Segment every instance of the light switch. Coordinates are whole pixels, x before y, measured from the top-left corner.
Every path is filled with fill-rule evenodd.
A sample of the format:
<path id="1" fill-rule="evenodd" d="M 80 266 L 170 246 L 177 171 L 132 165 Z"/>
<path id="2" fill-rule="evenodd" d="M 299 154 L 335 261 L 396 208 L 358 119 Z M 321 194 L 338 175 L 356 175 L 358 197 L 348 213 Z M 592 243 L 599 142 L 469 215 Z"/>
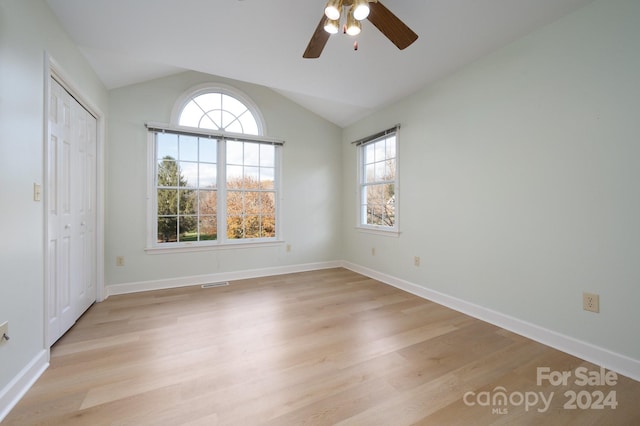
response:
<path id="1" fill-rule="evenodd" d="M 34 201 L 41 201 L 41 185 L 34 183 L 33 190 L 33 197 Z"/>

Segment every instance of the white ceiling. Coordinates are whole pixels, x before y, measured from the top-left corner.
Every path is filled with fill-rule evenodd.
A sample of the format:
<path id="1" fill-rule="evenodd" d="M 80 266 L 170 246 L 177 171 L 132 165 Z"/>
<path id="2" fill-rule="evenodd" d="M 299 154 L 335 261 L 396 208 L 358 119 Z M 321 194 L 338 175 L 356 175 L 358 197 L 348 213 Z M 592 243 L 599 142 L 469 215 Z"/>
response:
<path id="1" fill-rule="evenodd" d="M 261 85 L 271 88 L 312 111 L 343 127 L 442 77 L 593 0 L 381 0 L 385 5 L 419 35 L 418 41 L 401 52 L 366 20 L 358 38 L 359 50 L 353 51 L 353 37 L 341 34 L 331 36 L 320 59 L 303 59 L 302 54 L 323 13 L 325 0 L 46 0 L 64 27 L 89 61 L 108 89 L 120 87 L 187 70 L 193 70 Z"/>

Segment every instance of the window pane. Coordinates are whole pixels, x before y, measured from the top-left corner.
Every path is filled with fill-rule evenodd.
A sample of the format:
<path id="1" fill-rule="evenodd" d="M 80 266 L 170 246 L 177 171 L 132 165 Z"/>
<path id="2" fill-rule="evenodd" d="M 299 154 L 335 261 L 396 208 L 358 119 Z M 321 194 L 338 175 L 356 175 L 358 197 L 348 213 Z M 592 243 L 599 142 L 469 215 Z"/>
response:
<path id="1" fill-rule="evenodd" d="M 227 141 L 226 148 L 227 164 L 239 165 L 243 165 L 243 143 L 236 141 Z"/>
<path id="2" fill-rule="evenodd" d="M 192 190 L 178 190 L 179 200 L 179 214 L 181 215 L 188 214 L 192 214 L 196 213 L 197 200 L 196 199 L 196 191 Z"/>
<path id="3" fill-rule="evenodd" d="M 198 180 L 198 163 L 194 162 L 180 162 L 180 173 L 179 186 L 184 187 L 195 188 L 197 184 Z"/>
<path id="4" fill-rule="evenodd" d="M 227 238 L 232 239 L 239 239 L 244 238 L 244 226 L 243 217 L 238 215 L 227 215 Z"/>
<path id="5" fill-rule="evenodd" d="M 260 205 L 261 201 L 260 192 L 250 192 L 248 191 L 244 193 L 244 197 L 245 213 L 248 214 L 261 214 L 261 207 Z"/>
<path id="6" fill-rule="evenodd" d="M 162 187 L 177 187 L 179 174 L 177 162 L 168 157 L 158 162 L 157 168 L 157 186 Z"/>
<path id="7" fill-rule="evenodd" d="M 378 182 L 381 181 L 385 180 L 386 176 L 385 174 L 386 172 L 386 167 L 384 162 L 378 162 L 374 165 L 375 167 L 374 180 Z"/>
<path id="8" fill-rule="evenodd" d="M 227 215 L 240 215 L 244 210 L 244 199 L 242 191 L 228 191 L 226 199 L 227 211 Z"/>
<path id="9" fill-rule="evenodd" d="M 244 165 L 251 166 L 260 166 L 260 145 L 255 143 L 248 143 L 244 142 Z"/>
<path id="10" fill-rule="evenodd" d="M 276 233 L 275 230 L 275 216 L 262 216 L 262 228 L 261 237 L 266 238 L 271 237 L 275 237 Z"/>
<path id="11" fill-rule="evenodd" d="M 259 176 L 260 169 L 257 167 L 244 167 L 244 188 L 249 189 L 257 189 L 259 186 Z"/>
<path id="12" fill-rule="evenodd" d="M 271 215 L 271 216 L 275 215 L 275 192 L 261 192 L 260 195 L 260 206 L 261 208 L 260 213 L 264 215 Z"/>
<path id="13" fill-rule="evenodd" d="M 256 215 L 245 216 L 244 225 L 245 229 L 244 230 L 245 234 L 244 238 L 259 238 L 261 235 L 261 225 L 260 216 Z"/>
<path id="14" fill-rule="evenodd" d="M 222 129 L 228 132 L 237 133 L 243 133 L 243 130 L 240 121 L 238 121 L 236 116 L 230 113 L 229 111 L 223 110 L 221 116 L 222 114 L 222 122 L 221 129 Z"/>
<path id="15" fill-rule="evenodd" d="M 382 161 L 387 157 L 385 156 L 386 150 L 386 140 L 382 140 L 373 144 L 374 146 L 375 154 L 375 161 Z"/>
<path id="16" fill-rule="evenodd" d="M 199 108 L 200 106 L 201 111 L 205 111 L 220 110 L 222 109 L 222 95 L 219 93 L 206 93 L 198 96 L 193 100 L 198 104 Z"/>
<path id="17" fill-rule="evenodd" d="M 200 240 L 217 240 L 217 221 L 216 216 L 200 216 Z"/>
<path id="18" fill-rule="evenodd" d="M 257 122 L 253 115 L 249 111 L 240 117 L 240 122 L 242 123 L 243 133 L 247 134 L 256 135 L 260 134 L 258 127 Z"/>
<path id="19" fill-rule="evenodd" d="M 198 241 L 197 223 L 198 225 L 197 217 L 193 216 L 179 216 L 179 222 L 180 234 L 179 241 L 185 242 L 190 241 Z"/>
<path id="20" fill-rule="evenodd" d="M 179 156 L 181 161 L 198 161 L 198 138 L 193 136 L 189 136 L 181 135 L 179 141 Z"/>
<path id="21" fill-rule="evenodd" d="M 199 188 L 216 188 L 217 172 L 217 166 L 214 164 L 200 163 L 199 168 Z"/>
<path id="22" fill-rule="evenodd" d="M 395 223 L 395 184 L 384 184 L 382 185 L 372 185 L 368 187 L 366 191 L 367 203 L 367 224 L 374 225 L 387 226 L 392 227 Z"/>
<path id="23" fill-rule="evenodd" d="M 386 204 L 391 204 L 389 203 L 395 204 L 395 185 L 393 184 L 386 184 L 384 185 L 383 186 L 383 199 Z"/>
<path id="24" fill-rule="evenodd" d="M 178 137 L 177 135 L 161 133 L 156 133 L 156 143 L 157 141 L 156 158 L 159 159 L 169 158 L 172 159 L 177 159 L 178 155 Z"/>
<path id="25" fill-rule="evenodd" d="M 260 169 L 260 189 L 275 189 L 275 168 L 268 168 L 264 167 Z"/>
<path id="26" fill-rule="evenodd" d="M 364 146 L 365 152 L 365 159 L 364 157 L 365 164 L 373 163 L 375 160 L 375 148 L 374 144 L 368 144 Z"/>
<path id="27" fill-rule="evenodd" d="M 395 160 L 387 160 L 385 163 L 385 180 L 389 181 L 391 180 L 395 180 L 395 176 L 396 172 L 395 167 Z"/>
<path id="28" fill-rule="evenodd" d="M 388 138 L 386 144 L 386 157 L 389 158 L 395 158 L 396 156 L 396 140 L 395 136 Z"/>
<path id="29" fill-rule="evenodd" d="M 203 162 L 212 163 L 217 163 L 217 140 L 208 138 L 199 138 L 199 161 Z"/>
<path id="30" fill-rule="evenodd" d="M 214 130 L 218 130 L 221 128 L 219 124 L 219 120 L 216 120 L 213 115 L 214 112 L 209 112 L 209 113 L 202 116 L 198 122 L 196 127 Z"/>
<path id="31" fill-rule="evenodd" d="M 217 191 L 204 191 L 200 190 L 199 193 L 199 211 L 200 215 L 213 215 L 217 214 Z"/>
<path id="32" fill-rule="evenodd" d="M 203 112 L 192 99 L 183 109 L 179 120 L 179 124 L 183 126 L 199 127 L 199 121 L 203 114 Z"/>
<path id="33" fill-rule="evenodd" d="M 223 94 L 222 97 L 223 109 L 230 111 L 233 115 L 238 116 L 247 110 L 247 107 L 241 102 L 235 98 L 231 96 Z"/>
<path id="34" fill-rule="evenodd" d="M 385 205 L 385 214 L 384 221 L 386 226 L 394 226 L 395 222 L 395 205 Z"/>
<path id="35" fill-rule="evenodd" d="M 366 179 L 365 182 L 367 183 L 374 182 L 375 180 L 375 164 L 367 164 L 365 168 Z"/>
<path id="36" fill-rule="evenodd" d="M 176 190 L 159 189 L 157 192 L 158 216 L 172 215 L 176 215 L 177 213 L 178 206 L 177 202 L 178 198 L 178 191 Z"/>
<path id="37" fill-rule="evenodd" d="M 158 219 L 158 225 L 157 242 L 177 242 L 177 217 L 162 217 Z"/>
<path id="38" fill-rule="evenodd" d="M 261 144 L 260 147 L 260 166 L 265 167 L 275 167 L 275 148 L 273 145 L 269 145 Z"/>
<path id="39" fill-rule="evenodd" d="M 368 205 L 376 204 L 380 204 L 382 201 L 381 185 L 371 185 L 367 187 L 366 186 L 367 196 L 366 201 Z"/>
<path id="40" fill-rule="evenodd" d="M 243 187 L 243 174 L 244 168 L 241 166 L 227 166 L 227 188 L 238 189 Z"/>
<path id="41" fill-rule="evenodd" d="M 194 107 L 188 111 L 192 115 L 195 122 L 194 127 L 198 127 L 217 130 L 221 128 L 221 95 L 218 93 L 205 93 L 194 98 L 191 103 L 192 103 Z M 186 107 L 183 111 L 182 116 L 186 115 Z"/>
<path id="42" fill-rule="evenodd" d="M 375 225 L 381 225 L 382 223 L 383 210 L 380 204 L 370 204 L 368 207 L 369 219 L 368 224 Z"/>

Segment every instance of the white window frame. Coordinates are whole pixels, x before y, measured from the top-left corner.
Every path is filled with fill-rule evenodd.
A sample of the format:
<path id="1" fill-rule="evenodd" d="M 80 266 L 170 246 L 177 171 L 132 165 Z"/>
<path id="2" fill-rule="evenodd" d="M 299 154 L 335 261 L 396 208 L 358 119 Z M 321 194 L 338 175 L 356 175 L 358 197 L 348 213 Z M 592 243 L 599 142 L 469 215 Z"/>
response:
<path id="1" fill-rule="evenodd" d="M 281 205 L 282 145 L 285 143 L 281 140 L 261 135 L 241 134 L 201 128 L 195 128 L 177 125 L 182 109 L 191 99 L 201 94 L 213 92 L 222 93 L 234 97 L 245 104 L 254 116 L 260 133 L 264 132 L 265 126 L 258 108 L 247 97 L 227 86 L 215 85 L 201 85 L 188 91 L 180 97 L 174 106 L 172 114 L 172 124 L 167 124 L 148 122 L 146 126 L 148 130 L 147 149 L 147 234 L 146 251 L 150 253 L 158 253 L 196 251 L 242 247 L 262 246 L 282 243 L 281 220 Z M 157 165 L 155 136 L 156 132 L 168 132 L 203 137 L 210 137 L 218 140 L 217 149 L 217 175 L 219 179 L 216 190 L 218 195 L 217 209 L 224 214 L 218 214 L 218 234 L 216 240 L 210 240 L 191 242 L 173 242 L 157 243 L 157 189 L 156 185 Z M 226 204 L 227 189 L 226 183 L 226 141 L 243 141 L 274 145 L 275 149 L 274 167 L 275 171 L 274 181 L 275 201 L 275 237 L 255 238 L 229 239 L 226 234 L 227 213 Z"/>
<path id="2" fill-rule="evenodd" d="M 357 195 L 356 199 L 357 205 L 357 209 L 356 228 L 361 231 L 388 236 L 399 236 L 400 232 L 400 201 L 399 156 L 399 134 L 400 124 L 370 136 L 351 142 L 356 145 L 357 153 Z M 366 183 L 365 158 L 365 151 L 367 145 L 389 138 L 391 136 L 395 136 L 395 178 L 393 182 L 394 186 L 395 209 L 394 214 L 394 226 L 372 225 L 366 223 L 366 211 L 363 211 L 363 198 L 366 197 L 365 192 Z"/>

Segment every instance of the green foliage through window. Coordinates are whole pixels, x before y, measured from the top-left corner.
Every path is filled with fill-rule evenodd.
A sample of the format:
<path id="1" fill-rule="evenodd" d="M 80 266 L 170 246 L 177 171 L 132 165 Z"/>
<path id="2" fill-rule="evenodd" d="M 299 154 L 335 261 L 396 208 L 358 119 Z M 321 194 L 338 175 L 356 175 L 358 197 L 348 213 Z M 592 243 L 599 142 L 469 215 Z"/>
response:
<path id="1" fill-rule="evenodd" d="M 156 243 L 186 243 L 214 241 L 219 239 L 220 232 L 224 232 L 227 240 L 276 238 L 277 201 L 276 160 L 278 146 L 251 141 L 226 140 L 222 138 L 199 137 L 172 132 L 155 132 L 156 170 L 155 175 L 157 234 Z M 226 156 L 221 165 L 217 162 L 219 150 L 224 149 Z M 219 212 L 220 196 L 224 201 L 225 210 Z M 225 218 L 220 223 L 219 217 Z"/>
<path id="2" fill-rule="evenodd" d="M 211 154 L 211 147 L 216 153 L 218 141 L 207 138 L 201 138 L 178 134 L 156 133 L 156 150 L 158 154 L 156 178 L 157 220 L 157 243 L 205 241 L 215 240 L 217 236 L 217 226 L 216 176 L 203 176 L 211 170 L 216 170 L 216 164 L 209 161 L 215 161 L 216 156 Z"/>
<path id="3" fill-rule="evenodd" d="M 256 240 L 273 239 L 277 237 L 278 160 L 282 142 L 267 141 L 260 136 L 262 127 L 256 108 L 249 102 L 241 101 L 230 94 L 228 89 L 207 91 L 199 90 L 185 102 L 177 118 L 179 128 L 149 128 L 153 136 L 153 144 L 155 204 L 154 208 L 155 236 L 150 236 L 150 244 L 210 244 L 252 239 Z"/>

